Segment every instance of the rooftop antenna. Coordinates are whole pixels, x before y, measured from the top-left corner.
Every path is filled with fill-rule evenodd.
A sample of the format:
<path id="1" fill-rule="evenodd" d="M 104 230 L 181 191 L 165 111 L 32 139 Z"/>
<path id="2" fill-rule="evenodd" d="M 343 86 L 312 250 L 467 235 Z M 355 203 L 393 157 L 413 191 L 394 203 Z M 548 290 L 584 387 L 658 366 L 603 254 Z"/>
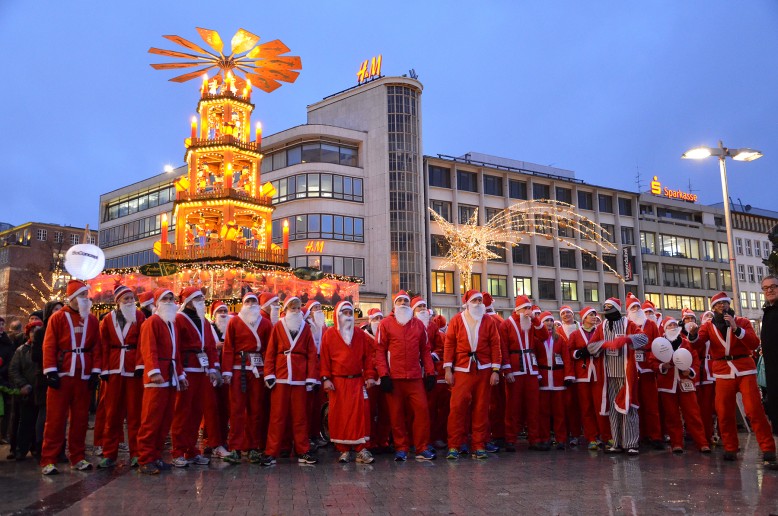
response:
<path id="1" fill-rule="evenodd" d="M 638 165 L 636 165 L 636 170 L 635 181 L 637 185 L 638 191 L 640 193 L 643 189 L 643 182 L 641 177 L 640 170 Z"/>

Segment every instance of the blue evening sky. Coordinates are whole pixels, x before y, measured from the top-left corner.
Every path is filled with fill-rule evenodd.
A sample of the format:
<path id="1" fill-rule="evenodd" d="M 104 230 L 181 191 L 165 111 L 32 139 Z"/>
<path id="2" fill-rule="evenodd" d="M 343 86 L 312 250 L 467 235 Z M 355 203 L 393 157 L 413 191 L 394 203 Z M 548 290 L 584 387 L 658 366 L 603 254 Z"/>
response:
<path id="1" fill-rule="evenodd" d="M 778 3 L 773 0 L 661 0 L 642 2 L 608 1 L 357 1 L 301 2 L 99 1 L 1 0 L 0 5 L 0 44 L 7 74 L 0 84 L 3 101 L 0 147 L 3 183 L 0 221 L 18 224 L 28 221 L 97 226 L 99 195 L 160 172 L 166 164 L 181 166 L 190 117 L 194 114 L 199 80 L 180 85 L 166 81 L 175 73 L 150 69 L 149 63 L 167 60 L 147 53 L 148 47 L 177 48 L 161 36 L 174 33 L 199 43 L 196 25 L 219 31 L 226 43 L 241 26 L 266 40 L 281 39 L 303 60 L 303 71 L 298 81 L 269 95 L 256 91 L 253 99 L 267 135 L 305 122 L 305 106 L 355 84 L 355 73 L 361 60 L 382 53 L 384 75 L 401 75 L 414 68 L 423 84 L 423 147 L 426 154 L 461 155 L 471 150 L 573 170 L 586 182 L 635 191 L 638 170 L 646 186 L 654 174 L 666 185 L 687 189 L 689 182 L 704 204 L 722 201 L 717 161 L 680 161 L 683 150 L 702 144 L 715 146 L 720 138 L 727 146 L 759 148 L 766 156 L 753 163 L 729 162 L 730 197 L 761 208 L 776 209 L 778 148 Z"/>

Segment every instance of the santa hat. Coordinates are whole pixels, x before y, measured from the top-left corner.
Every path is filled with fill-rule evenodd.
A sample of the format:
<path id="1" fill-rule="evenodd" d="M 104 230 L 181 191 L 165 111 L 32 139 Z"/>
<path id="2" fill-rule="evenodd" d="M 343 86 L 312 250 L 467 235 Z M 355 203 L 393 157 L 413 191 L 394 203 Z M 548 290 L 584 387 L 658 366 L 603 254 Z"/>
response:
<path id="1" fill-rule="evenodd" d="M 621 301 L 617 298 L 612 297 L 607 299 L 604 303 L 605 304 L 610 304 L 615 307 L 618 311 L 621 311 L 622 307 Z"/>
<path id="2" fill-rule="evenodd" d="M 42 321 L 33 321 L 35 322 L 30 322 L 25 325 L 24 330 L 24 336 L 28 335 L 31 330 L 38 327 L 42 327 L 43 325 Z"/>
<path id="3" fill-rule="evenodd" d="M 542 311 L 540 307 L 536 305 L 532 305 L 532 308 L 531 308 L 533 315 L 537 315 L 541 313 Z"/>
<path id="4" fill-rule="evenodd" d="M 484 304 L 487 308 L 492 307 L 493 303 L 493 299 L 492 295 L 487 292 L 483 292 L 482 295 Z"/>
<path id="5" fill-rule="evenodd" d="M 290 303 L 296 300 L 299 301 L 301 300 L 298 297 L 294 296 L 288 296 L 284 301 L 283 305 L 283 309 L 286 310 Z"/>
<path id="6" fill-rule="evenodd" d="M 158 305 L 161 298 L 168 294 L 173 294 L 172 290 L 162 287 L 161 287 L 154 290 L 154 303 Z"/>
<path id="7" fill-rule="evenodd" d="M 655 310 L 655 306 L 651 301 L 647 300 L 641 306 L 644 311 L 649 311 L 654 312 Z"/>
<path id="8" fill-rule="evenodd" d="M 570 306 L 566 305 L 564 305 L 560 307 L 559 311 L 560 315 L 565 312 L 570 312 L 572 315 L 573 311 Z"/>
<path id="9" fill-rule="evenodd" d="M 339 316 L 341 312 L 345 309 L 349 309 L 354 310 L 353 305 L 348 301 L 341 301 L 336 304 L 334 312 L 333 321 L 333 327 L 339 331 Z M 308 306 L 308 304 L 305 305 Z"/>
<path id="10" fill-rule="evenodd" d="M 393 304 L 396 304 L 397 300 L 401 298 L 405 298 L 409 303 L 411 300 L 408 294 L 404 290 L 400 290 L 393 298 Z"/>
<path id="11" fill-rule="evenodd" d="M 259 302 L 259 300 L 257 296 L 253 291 L 249 290 L 243 295 L 242 299 L 242 303 L 244 303 L 249 299 L 253 299 L 258 302 Z"/>
<path id="12" fill-rule="evenodd" d="M 113 292 L 114 301 L 118 303 L 120 298 L 124 295 L 128 293 L 133 293 L 132 289 L 124 285 L 117 285 Z"/>
<path id="13" fill-rule="evenodd" d="M 303 306 L 302 313 L 303 311 L 303 316 L 305 319 L 309 315 L 311 310 L 315 305 L 320 305 L 321 307 L 321 302 L 314 300 L 310 300 Z"/>
<path id="14" fill-rule="evenodd" d="M 530 301 L 528 297 L 523 295 L 519 295 L 521 296 L 516 296 L 515 301 L 515 310 L 516 310 L 532 306 Z"/>
<path id="15" fill-rule="evenodd" d="M 588 314 L 594 312 L 596 315 L 596 311 L 594 308 L 590 307 L 585 307 L 579 311 L 579 316 L 582 323 L 583 321 Z"/>
<path id="16" fill-rule="evenodd" d="M 280 298 L 273 293 L 268 291 L 262 293 L 259 298 L 259 303 L 261 308 L 267 308 L 271 304 L 275 302 Z"/>
<path id="17" fill-rule="evenodd" d="M 446 318 L 441 314 L 438 314 L 431 320 L 438 324 L 439 328 L 444 328 L 447 322 Z"/>
<path id="18" fill-rule="evenodd" d="M 692 310 L 687 307 L 682 309 L 681 316 L 682 320 L 688 317 L 692 317 L 696 322 L 696 315 Z"/>
<path id="19" fill-rule="evenodd" d="M 462 299 L 463 304 L 467 304 L 471 299 L 479 298 L 483 299 L 483 296 L 481 292 L 476 290 L 471 289 L 465 293 Z"/>
<path id="20" fill-rule="evenodd" d="M 411 307 L 414 311 L 419 304 L 424 304 L 426 307 L 426 303 L 425 299 L 420 296 L 415 296 L 411 301 Z"/>
<path id="21" fill-rule="evenodd" d="M 547 319 L 551 319 L 553 322 L 553 316 L 550 311 L 545 311 L 541 313 L 539 317 L 541 322 L 543 322 Z"/>
<path id="22" fill-rule="evenodd" d="M 701 319 L 705 319 L 707 317 L 705 316 L 712 318 L 714 314 L 713 313 L 713 312 L 709 310 L 702 313 Z"/>
<path id="23" fill-rule="evenodd" d="M 199 288 L 194 286 L 184 287 L 179 296 L 180 307 L 179 311 L 183 311 L 188 303 L 198 296 L 203 296 L 203 291 Z"/>
<path id="24" fill-rule="evenodd" d="M 715 305 L 720 302 L 727 302 L 731 303 L 731 298 L 724 292 L 719 292 L 712 297 L 710 303 L 710 305 L 711 311 Z"/>
<path id="25" fill-rule="evenodd" d="M 678 320 L 672 316 L 668 316 L 663 319 L 661 326 L 664 328 L 667 324 L 672 323 L 678 324 Z"/>
<path id="26" fill-rule="evenodd" d="M 227 308 L 228 308 L 226 304 L 224 302 L 220 301 L 216 300 L 218 301 L 213 302 L 210 308 L 210 313 L 212 318 L 213 317 L 217 310 L 222 307 Z M 245 300 L 245 295 L 244 298 Z"/>
<path id="27" fill-rule="evenodd" d="M 380 309 L 376 308 L 372 308 L 368 310 L 368 319 L 371 320 L 375 317 L 379 316 L 383 318 L 383 314 Z"/>
<path id="28" fill-rule="evenodd" d="M 154 291 L 147 291 L 140 294 L 139 299 L 139 303 L 141 308 L 142 308 L 154 303 Z"/>
<path id="29" fill-rule="evenodd" d="M 84 282 L 76 279 L 73 279 L 68 282 L 66 291 L 67 299 L 69 302 L 83 292 L 88 290 L 89 286 Z"/>
<path id="30" fill-rule="evenodd" d="M 626 309 L 629 310 L 632 306 L 636 304 L 641 308 L 641 304 L 640 300 L 636 297 L 630 292 L 628 292 L 626 298 Z"/>

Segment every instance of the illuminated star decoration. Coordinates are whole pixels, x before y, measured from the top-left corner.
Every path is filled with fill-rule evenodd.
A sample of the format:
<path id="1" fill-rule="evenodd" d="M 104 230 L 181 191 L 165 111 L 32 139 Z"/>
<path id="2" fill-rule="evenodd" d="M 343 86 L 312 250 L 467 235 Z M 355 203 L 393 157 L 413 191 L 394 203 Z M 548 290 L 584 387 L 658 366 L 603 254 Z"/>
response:
<path id="1" fill-rule="evenodd" d="M 150 64 L 154 69 L 161 70 L 200 67 L 196 70 L 171 78 L 170 81 L 182 83 L 207 74 L 209 70 L 218 69 L 216 77 L 221 83 L 230 71 L 235 78 L 237 88 L 244 88 L 246 80 L 266 92 L 271 92 L 282 85 L 279 81 L 293 83 L 297 78 L 302 67 L 300 56 L 282 56 L 291 50 L 278 39 L 258 46 L 259 37 L 243 29 L 237 31 L 231 41 L 231 52 L 227 55 L 223 54 L 224 44 L 217 31 L 201 28 L 196 28 L 201 37 L 214 52 L 207 50 L 196 44 L 179 36 L 167 35 L 163 37 L 198 54 L 161 49 L 153 47 L 149 49 L 149 53 L 176 58 L 186 59 L 189 61 L 155 64 Z M 239 77 L 241 72 L 246 78 Z"/>
<path id="2" fill-rule="evenodd" d="M 474 262 L 479 262 L 500 257 L 492 250 L 511 247 L 528 237 L 542 237 L 550 241 L 554 240 L 567 247 L 579 250 L 603 265 L 603 269 L 614 274 L 620 281 L 624 282 L 624 277 L 597 255 L 598 253 L 615 254 L 618 248 L 609 240 L 610 233 L 598 224 L 577 212 L 575 206 L 560 201 L 543 199 L 522 201 L 500 211 L 483 225 L 479 227 L 477 209 L 464 226 L 451 224 L 430 208 L 434 221 L 438 223 L 450 247 L 440 268 L 448 268 L 453 265 L 459 268 L 465 292 L 471 288 L 472 269 Z"/>

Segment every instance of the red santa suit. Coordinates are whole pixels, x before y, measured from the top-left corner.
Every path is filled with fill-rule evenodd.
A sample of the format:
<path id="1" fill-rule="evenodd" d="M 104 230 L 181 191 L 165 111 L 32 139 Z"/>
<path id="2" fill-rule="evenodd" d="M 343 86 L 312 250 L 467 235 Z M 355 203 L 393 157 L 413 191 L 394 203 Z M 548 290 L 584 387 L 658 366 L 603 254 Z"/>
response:
<path id="1" fill-rule="evenodd" d="M 693 360 L 687 376 L 682 376 L 677 368 L 673 366 L 672 360 L 667 364 L 659 362 L 652 353 L 649 364 L 656 373 L 656 383 L 661 398 L 662 416 L 669 435 L 672 448 L 683 448 L 683 433 L 684 427 L 695 443 L 698 449 L 709 448 L 709 443 L 704 434 L 704 430 L 696 398 L 696 389 L 699 367 L 699 358 L 685 337 L 679 336 L 675 341 L 671 342 L 674 350 L 685 349 L 691 353 Z M 665 319 L 665 326 L 670 317 Z"/>
<path id="2" fill-rule="evenodd" d="M 568 429 L 568 433 L 571 438 L 577 439 L 582 433 L 582 426 L 581 417 L 578 399 L 578 388 L 574 385 L 563 391 L 563 396 L 565 409 L 565 413 Z M 569 348 L 566 350 L 571 366 L 575 363 L 572 355 L 572 351 L 570 348 L 569 335 L 578 330 L 579 324 L 575 322 L 570 325 L 561 324 L 556 330 L 560 335 L 564 337 L 566 345 Z M 560 309 L 560 315 L 565 311 L 570 311 L 572 314 L 572 309 L 568 306 L 562 306 Z"/>
<path id="3" fill-rule="evenodd" d="M 368 394 L 370 405 L 371 422 L 370 439 L 368 448 L 372 450 L 381 450 L 386 449 L 389 445 L 389 439 L 391 431 L 391 425 L 388 402 L 388 394 L 377 388 L 368 389 Z M 375 370 L 376 341 L 370 322 L 362 327 L 363 330 L 369 338 L 370 351 L 370 355 L 373 370 Z M 374 308 L 369 310 L 368 315 L 369 319 L 378 315 L 383 316 L 380 310 Z M 378 377 L 376 372 L 373 379 L 377 381 Z M 442 369 L 442 359 L 440 362 Z"/>
<path id="4" fill-rule="evenodd" d="M 713 374 L 710 356 L 710 341 L 698 338 L 692 345 L 700 360 L 697 389 L 696 395 L 698 403 L 706 437 L 709 443 L 713 442 L 715 407 L 715 397 L 716 379 Z"/>
<path id="5" fill-rule="evenodd" d="M 126 415 L 130 457 L 138 456 L 137 436 L 140 425 L 143 393 L 143 367 L 139 351 L 140 329 L 146 318 L 140 310 L 136 310 L 135 321 L 120 327 L 117 314 L 119 309 L 107 313 L 100 324 L 103 364 L 103 375 L 108 375 L 108 381 L 104 382 L 106 413 L 106 426 L 103 441 L 103 456 L 116 461 L 118 454 L 118 446 L 124 437 L 124 420 Z"/>
<path id="6" fill-rule="evenodd" d="M 567 436 L 567 424 L 565 416 L 564 393 L 567 389 L 566 384 L 573 383 L 575 377 L 565 337 L 556 332 L 551 332 L 545 340 L 536 342 L 536 356 L 540 375 L 539 400 L 539 437 L 542 441 L 550 442 L 551 419 L 553 418 L 555 437 L 560 444 L 564 444 Z M 551 312 L 545 312 L 540 315 L 541 323 L 546 319 L 553 319 Z"/>
<path id="7" fill-rule="evenodd" d="M 230 378 L 230 426 L 228 444 L 230 450 L 247 451 L 265 449 L 267 435 L 261 431 L 263 418 L 268 418 L 269 410 L 267 391 L 263 377 L 266 351 L 273 328 L 269 320 L 260 316 L 254 326 L 250 326 L 240 314 L 231 318 L 225 332 L 225 342 L 222 354 L 223 375 Z"/>
<path id="8" fill-rule="evenodd" d="M 515 382 L 506 384 L 506 440 L 509 445 L 514 444 L 521 429 L 519 425 L 521 420 L 526 421 L 530 446 L 534 446 L 540 443 L 538 422 L 539 408 L 539 375 L 535 353 L 535 342 L 545 340 L 549 334 L 537 318 L 531 319 L 530 328 L 522 329 L 519 313 L 515 312 L 500 325 L 500 333 L 509 355 L 510 369 L 506 369 L 506 374 L 512 374 Z M 516 309 L 532 305 L 526 296 L 516 296 Z"/>
<path id="9" fill-rule="evenodd" d="M 274 381 L 271 397 L 270 421 L 265 454 L 277 458 L 283 444 L 287 417 L 291 412 L 292 430 L 295 452 L 299 456 L 309 452 L 306 384 L 314 385 L 318 378 L 316 351 L 308 324 L 303 319 L 299 327 L 289 328 L 286 315 L 280 319 L 273 328 L 265 357 L 265 382 Z M 292 331 L 297 332 L 292 338 Z"/>
<path id="10" fill-rule="evenodd" d="M 598 438 L 604 442 L 611 440 L 611 432 L 608 417 L 606 382 L 603 366 L 602 353 L 598 352 L 593 355 L 588 356 L 588 344 L 603 340 L 602 332 L 599 326 L 594 327 L 587 331 L 580 325 L 577 330 L 572 331 L 568 339 L 568 347 L 573 358 L 573 367 L 579 404 L 585 439 L 589 442 L 596 442 Z M 595 309 L 587 307 L 580 311 L 581 321 Z M 582 350 L 586 350 L 583 359 L 581 355 Z"/>
<path id="11" fill-rule="evenodd" d="M 180 352 L 177 345 L 178 337 L 175 323 L 166 323 L 159 315 L 155 314 L 146 320 L 141 327 L 140 342 L 141 357 L 144 368 L 144 392 L 142 404 L 141 423 L 138 435 L 139 463 L 143 465 L 160 460 L 165 439 L 169 432 L 173 417 L 177 390 L 180 380 L 186 378 L 181 362 Z M 155 304 L 159 305 L 159 299 L 171 291 L 161 288 L 155 291 Z M 153 383 L 150 378 L 157 373 L 162 376 L 162 383 Z"/>
<path id="12" fill-rule="evenodd" d="M 393 312 L 381 321 L 377 335 L 375 360 L 377 372 L 382 379 L 388 376 L 392 382 L 392 391 L 387 394 L 393 438 L 396 451 L 408 452 L 410 445 L 406 424 L 406 412 L 410 411 L 413 415 L 412 433 L 417 454 L 427 449 L 429 437 L 429 413 L 426 394 L 422 379 L 422 365 L 425 375 L 434 375 L 435 371 L 426 329 L 421 321 L 412 316 L 404 326 L 399 323 Z M 409 299 L 403 290 L 394 297 L 393 302 L 401 296 Z"/>
<path id="13" fill-rule="evenodd" d="M 216 394 L 209 375 L 221 369 L 217 356 L 214 336 L 209 324 L 206 320 L 198 318 L 196 312 L 185 309 L 177 315 L 175 323 L 179 339 L 178 343 L 180 351 L 182 365 L 189 383 L 189 388 L 178 392 L 171 430 L 174 457 L 193 458 L 201 453 L 197 446 L 197 442 L 200 424 L 206 414 L 206 430 L 209 436 L 215 436 L 219 433 L 218 412 L 216 408 Z M 188 294 L 184 289 L 185 297 L 182 301 L 182 307 L 188 303 L 187 299 L 201 294 L 199 290 Z M 223 441 L 220 435 L 217 441 Z"/>
<path id="14" fill-rule="evenodd" d="M 89 416 L 89 406 L 91 398 L 88 383 L 90 376 L 101 372 L 101 350 L 98 319 L 90 313 L 86 319 L 82 319 L 78 311 L 66 306 L 50 317 L 42 346 L 43 350 L 43 374 L 57 373 L 60 379 L 60 388 L 49 387 L 46 400 L 47 411 L 40 462 L 41 465 L 55 464 L 64 444 L 66 425 L 69 421 L 68 441 L 69 461 L 74 465 L 85 459 L 85 439 Z M 84 283 L 73 280 L 68 284 L 68 296 L 71 300 L 88 288 Z M 81 284 L 70 286 L 75 282 Z"/>
<path id="15" fill-rule="evenodd" d="M 308 393 L 307 398 L 307 406 L 309 430 L 309 436 L 311 440 L 322 439 L 321 427 L 322 411 L 327 398 L 325 394 L 321 389 L 317 378 L 317 384 L 305 387 Z M 311 308 L 316 305 L 320 305 L 319 301 L 311 300 L 303 307 L 304 319 L 308 320 L 315 349 L 317 358 L 317 369 L 319 368 L 320 350 L 324 334 L 329 330 L 325 323 L 322 328 L 317 328 L 309 318 L 311 314 Z"/>
<path id="16" fill-rule="evenodd" d="M 328 378 L 333 384 L 334 390 L 327 393 L 329 401 L 329 427 L 330 439 L 341 453 L 354 447 L 357 451 L 363 450 L 370 438 L 370 408 L 365 381 L 374 377 L 370 338 L 362 330 L 352 329 L 350 340 L 345 340 L 339 328 L 338 315 L 343 308 L 353 309 L 350 303 L 342 301 L 336 305 L 334 316 L 335 326 L 324 334 L 321 341 L 320 370 L 322 381 Z"/>
<path id="17" fill-rule="evenodd" d="M 752 357 L 753 351 L 758 347 L 760 342 L 747 318 L 735 317 L 738 332 L 733 332 L 729 326 L 723 331 L 716 327 L 713 320 L 707 322 L 700 327 L 695 341 L 710 341 L 710 358 L 716 383 L 715 402 L 721 439 L 726 452 L 736 453 L 739 446 L 736 417 L 736 394 L 740 391 L 745 411 L 753 429 L 762 452 L 774 452 L 776 448 L 771 426 L 765 413 L 756 379 L 756 365 Z M 717 302 L 730 300 L 725 293 L 719 293 L 711 298 L 711 309 Z"/>
<path id="18" fill-rule="evenodd" d="M 208 435 L 206 439 L 206 445 L 212 449 L 225 445 L 229 432 L 229 417 L 230 409 L 229 392 L 230 386 L 223 383 L 215 388 L 216 404 L 217 405 L 219 429 L 218 436 L 213 436 Z M 218 316 L 214 314 L 220 306 L 226 306 L 222 301 L 216 301 L 210 306 L 211 320 L 211 325 L 214 335 L 214 339 L 217 351 L 217 358 L 219 362 L 223 367 L 223 356 L 224 334 L 218 327 L 215 318 Z M 222 442 L 216 441 L 218 437 Z M 223 328 L 226 333 L 226 326 Z M 233 316 L 228 316 L 228 320 Z"/>
<path id="19" fill-rule="evenodd" d="M 450 396 L 449 386 L 445 382 L 445 374 L 443 370 L 444 340 L 444 335 L 436 321 L 431 320 L 426 327 L 428 340 L 430 344 L 431 354 L 435 367 L 436 381 L 435 387 L 427 393 L 427 397 L 430 419 L 430 442 L 440 442 L 447 442 L 447 419 L 449 414 Z"/>
<path id="20" fill-rule="evenodd" d="M 444 368 L 453 368 L 453 381 L 450 412 L 448 420 L 448 447 L 458 449 L 466 442 L 466 420 L 469 414 L 471 424 L 473 450 L 484 450 L 489 437 L 489 403 L 491 390 L 490 379 L 493 372 L 499 372 L 501 365 L 500 340 L 498 325 L 487 315 L 477 318 L 471 316 L 469 310 L 455 315 L 451 320 L 445 339 Z M 481 296 L 481 292 L 469 291 L 463 300 L 466 305 L 474 296 Z"/>
<path id="21" fill-rule="evenodd" d="M 489 431 L 491 440 L 498 441 L 504 441 L 505 432 L 506 395 L 504 383 L 502 381 L 495 386 L 491 386 L 489 416 Z M 495 311 L 493 305 L 493 297 L 487 292 L 482 292 L 484 303 L 487 309 L 486 315 L 490 317 L 496 324 L 499 332 L 500 325 L 504 322 L 504 318 Z M 509 369 L 509 363 L 507 349 L 501 339 L 501 378 L 503 372 Z"/>

